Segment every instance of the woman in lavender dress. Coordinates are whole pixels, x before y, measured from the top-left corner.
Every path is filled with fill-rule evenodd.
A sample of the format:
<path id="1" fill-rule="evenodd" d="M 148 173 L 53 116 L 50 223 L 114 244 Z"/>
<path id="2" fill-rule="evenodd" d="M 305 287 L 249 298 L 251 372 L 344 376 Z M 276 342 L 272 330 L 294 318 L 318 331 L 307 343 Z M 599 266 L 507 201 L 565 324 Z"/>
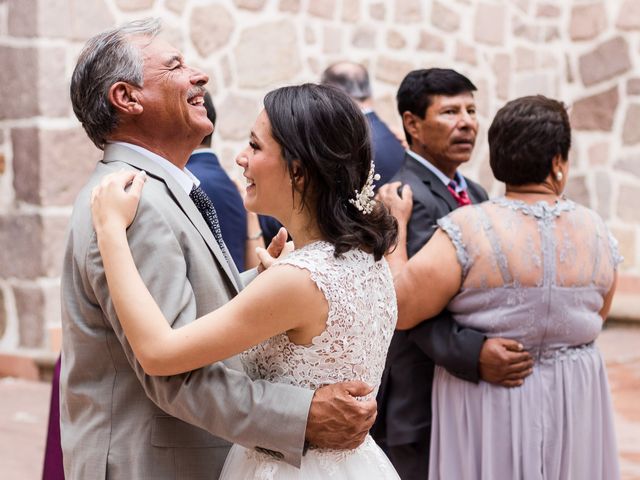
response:
<path id="1" fill-rule="evenodd" d="M 484 331 L 487 335 L 518 339 L 536 360 L 532 372 L 521 387 L 509 389 L 483 382 L 476 384 L 462 381 L 437 366 L 434 379 L 431 448 L 429 478 L 441 480 L 571 479 L 612 480 L 619 478 L 611 403 L 605 367 L 595 342 L 609 310 L 616 283 L 616 268 L 621 259 L 602 219 L 594 212 L 565 198 L 562 193 L 567 180 L 571 132 L 567 114 L 562 103 L 540 96 L 511 100 L 497 114 L 489 131 L 490 161 L 495 178 L 506 183 L 505 196 L 480 204 L 459 209 L 439 221 L 440 228 L 429 243 L 407 263 L 401 247 L 389 259 L 395 272 L 405 264 L 395 279 L 401 328 L 409 328 L 447 307 L 461 325 Z M 392 185 L 381 192 L 385 201 L 405 224 L 410 205 L 409 189 L 400 200 Z"/>

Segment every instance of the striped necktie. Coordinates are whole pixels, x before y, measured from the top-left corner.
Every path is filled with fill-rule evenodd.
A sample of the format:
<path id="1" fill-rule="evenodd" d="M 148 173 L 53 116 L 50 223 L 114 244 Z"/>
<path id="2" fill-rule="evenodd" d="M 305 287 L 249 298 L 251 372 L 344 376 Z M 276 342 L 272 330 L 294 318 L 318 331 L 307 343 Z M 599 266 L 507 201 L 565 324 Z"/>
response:
<path id="1" fill-rule="evenodd" d="M 455 191 L 458 186 L 454 180 L 451 180 L 447 187 L 449 191 L 456 201 L 459 206 L 471 205 L 471 201 L 465 189 L 459 192 Z"/>

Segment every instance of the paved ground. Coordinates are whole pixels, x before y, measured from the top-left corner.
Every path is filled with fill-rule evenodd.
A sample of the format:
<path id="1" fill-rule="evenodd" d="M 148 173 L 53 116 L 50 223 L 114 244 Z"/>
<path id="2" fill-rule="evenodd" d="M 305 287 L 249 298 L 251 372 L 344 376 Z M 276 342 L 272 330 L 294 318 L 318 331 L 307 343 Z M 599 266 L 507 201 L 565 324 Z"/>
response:
<path id="1" fill-rule="evenodd" d="M 0 480 L 33 480 L 41 478 L 41 473 L 50 391 L 48 384 L 6 378 L 0 380 Z M 623 480 L 640 480 L 640 326 L 614 326 L 604 331 L 599 340 L 599 345 L 606 359 L 614 402 L 616 417 L 616 425 Z"/>

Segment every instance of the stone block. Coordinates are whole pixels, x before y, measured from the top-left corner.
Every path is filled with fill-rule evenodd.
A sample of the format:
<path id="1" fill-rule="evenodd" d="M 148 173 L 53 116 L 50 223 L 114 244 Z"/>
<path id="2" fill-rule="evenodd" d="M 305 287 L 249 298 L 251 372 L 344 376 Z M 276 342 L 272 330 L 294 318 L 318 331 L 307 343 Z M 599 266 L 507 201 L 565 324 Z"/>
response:
<path id="1" fill-rule="evenodd" d="M 554 77 L 544 72 L 527 72 L 515 75 L 513 96 L 516 97 L 541 94 L 553 98 L 557 97 L 557 86 Z"/>
<path id="2" fill-rule="evenodd" d="M 592 145 L 588 148 L 587 154 L 589 162 L 589 166 L 605 165 L 609 163 L 610 147 L 609 142 L 603 141 L 604 142 L 599 142 Z"/>
<path id="3" fill-rule="evenodd" d="M 279 9 L 280 11 L 285 12 L 298 13 L 300 10 L 300 0 L 280 0 L 279 5 Z"/>
<path id="4" fill-rule="evenodd" d="M 67 38 L 71 29 L 71 2 L 68 0 L 8 0 L 8 30 L 10 35 L 20 37 L 37 37 L 60 38 Z"/>
<path id="5" fill-rule="evenodd" d="M 596 211 L 603 219 L 608 220 L 611 218 L 611 212 L 612 186 L 610 177 L 608 172 L 598 171 L 595 176 L 595 181 Z"/>
<path id="6" fill-rule="evenodd" d="M 376 46 L 377 29 L 373 27 L 369 26 L 362 26 L 356 28 L 353 34 L 352 40 L 352 44 L 357 48 L 373 50 Z"/>
<path id="7" fill-rule="evenodd" d="M 187 0 L 165 0 L 165 4 L 164 2 L 165 7 L 174 12 L 178 14 L 181 14 L 184 10 L 185 5 Z"/>
<path id="8" fill-rule="evenodd" d="M 41 246 L 43 275 L 49 277 L 59 277 L 62 272 L 63 260 L 67 236 L 69 220 L 70 216 L 63 214 L 49 214 L 42 217 L 42 222 L 43 242 Z"/>
<path id="9" fill-rule="evenodd" d="M 14 285 L 13 288 L 18 320 L 19 340 L 19 346 L 29 348 L 41 348 L 44 344 L 44 335 L 45 301 L 43 292 L 41 287 L 35 283 L 26 285 Z"/>
<path id="10" fill-rule="evenodd" d="M 190 32 L 191 40 L 196 49 L 201 56 L 206 57 L 227 44 L 235 26 L 235 21 L 227 9 L 221 5 L 213 5 L 195 7 L 192 11 L 190 19 Z"/>
<path id="11" fill-rule="evenodd" d="M 640 187 L 633 185 L 622 184 L 619 188 L 618 193 L 617 214 L 621 221 L 640 224 L 640 209 L 637 204 L 640 197 Z"/>
<path id="12" fill-rule="evenodd" d="M 218 119 L 216 129 L 223 140 L 246 140 L 248 141 L 250 130 L 259 112 L 259 103 L 256 99 L 230 93 L 224 99 L 218 107 Z"/>
<path id="13" fill-rule="evenodd" d="M 474 20 L 474 37 L 475 41 L 491 45 L 503 45 L 504 41 L 506 14 L 504 5 L 492 4 L 482 2 L 478 4 Z"/>
<path id="14" fill-rule="evenodd" d="M 490 91 L 489 84 L 486 78 L 479 77 L 481 78 L 474 79 L 473 82 L 476 86 L 478 90 L 474 92 L 473 91 L 477 112 L 483 117 L 489 117 L 490 111 L 489 113 L 490 97 L 492 97 Z"/>
<path id="15" fill-rule="evenodd" d="M 7 214 L 0 216 L 0 261 L 0 270 L 3 278 L 34 279 L 43 273 L 41 257 L 42 237 L 42 222 L 40 216 L 33 214 Z"/>
<path id="16" fill-rule="evenodd" d="M 630 95 L 640 95 L 640 77 L 635 77 L 633 78 L 629 78 L 627 81 L 627 93 Z"/>
<path id="17" fill-rule="evenodd" d="M 622 137 L 624 145 L 633 145 L 640 142 L 640 104 L 634 103 L 628 106 L 625 117 Z"/>
<path id="18" fill-rule="evenodd" d="M 162 30 L 159 35 L 160 38 L 166 41 L 180 51 L 184 51 L 186 47 L 185 45 L 185 41 L 182 29 L 169 26 L 165 26 Z M 189 65 L 193 66 L 192 62 L 189 60 Z"/>
<path id="19" fill-rule="evenodd" d="M 34 358 L 32 358 L 23 354 L 0 354 L 0 377 L 13 377 L 36 382 L 40 379 L 40 375 L 39 368 Z"/>
<path id="20" fill-rule="evenodd" d="M 558 18 L 561 14 L 561 10 L 558 6 L 548 3 L 543 4 L 539 4 L 537 8 L 536 16 L 543 18 Z"/>
<path id="21" fill-rule="evenodd" d="M 536 23 L 529 24 L 516 17 L 513 19 L 512 26 L 513 34 L 517 37 L 526 39 L 533 43 L 539 43 L 537 44 L 547 43 L 560 37 L 560 33 L 558 27 L 555 25 L 547 25 Z"/>
<path id="22" fill-rule="evenodd" d="M 369 14 L 372 19 L 377 20 L 383 21 L 386 16 L 386 7 L 384 3 L 375 3 L 370 5 L 369 10 Z"/>
<path id="23" fill-rule="evenodd" d="M 582 80 L 585 85 L 589 86 L 614 77 L 625 72 L 631 68 L 631 62 L 629 54 L 629 47 L 627 42 L 623 37 L 619 36 L 600 44 L 597 48 L 590 52 L 579 57 L 579 69 Z"/>
<path id="24" fill-rule="evenodd" d="M 596 130 L 611 131 L 615 114 L 619 100 L 619 96 L 617 87 L 613 87 L 605 91 L 579 100 L 575 102 L 570 113 L 570 119 L 572 127 L 577 130 Z"/>
<path id="25" fill-rule="evenodd" d="M 239 8 L 254 11 L 259 11 L 263 9 L 266 0 L 233 0 L 235 5 Z"/>
<path id="26" fill-rule="evenodd" d="M 120 10 L 127 11 L 136 11 L 148 9 L 152 8 L 154 6 L 155 0 L 115 0 L 116 5 Z"/>
<path id="27" fill-rule="evenodd" d="M 248 28 L 241 32 L 238 43 L 234 49 L 234 54 L 237 71 L 238 85 L 243 88 L 259 88 L 283 82 L 291 83 L 301 69 L 301 63 L 295 26 L 288 20 L 279 21 Z M 255 45 L 260 45 L 259 50 Z"/>
<path id="28" fill-rule="evenodd" d="M 0 46 L 0 86 L 0 120 L 9 119 L 19 119 L 32 117 L 38 115 L 39 111 L 38 94 L 38 52 L 36 48 L 28 47 L 22 47 Z"/>
<path id="29" fill-rule="evenodd" d="M 4 153 L 0 152 L 0 175 L 2 175 L 5 173 L 6 169 L 6 162 Z"/>
<path id="30" fill-rule="evenodd" d="M 99 32 L 102 32 L 115 26 L 116 21 L 108 6 L 106 5 L 105 0 L 93 0 L 89 1 L 83 0 L 69 0 L 72 2 L 71 29 L 72 39 L 77 40 L 87 40 Z"/>
<path id="31" fill-rule="evenodd" d="M 360 0 L 350 0 L 343 3 L 342 14 L 342 21 L 350 23 L 355 23 L 359 22 L 360 18 L 361 6 Z"/>
<path id="32" fill-rule="evenodd" d="M 625 0 L 620 8 L 616 23 L 616 27 L 625 30 L 636 30 L 640 29 L 640 1 L 636 0 Z"/>
<path id="33" fill-rule="evenodd" d="M 639 179 L 640 179 L 640 153 L 632 153 L 624 156 L 618 159 L 614 165 L 614 170 L 618 171 L 625 172 Z"/>
<path id="34" fill-rule="evenodd" d="M 461 20 L 458 14 L 440 2 L 436 1 L 432 4 L 431 15 L 431 23 L 436 27 L 446 32 L 454 32 L 459 29 Z"/>
<path id="35" fill-rule="evenodd" d="M 326 54 L 340 54 L 343 50 L 343 31 L 341 28 L 332 26 L 325 26 L 323 29 L 323 47 L 322 51 Z"/>
<path id="36" fill-rule="evenodd" d="M 321 1 L 315 1 L 309 2 L 308 11 L 310 15 L 326 19 L 333 19 L 336 9 L 336 0 L 323 0 Z"/>
<path id="37" fill-rule="evenodd" d="M 589 190 L 586 183 L 586 179 L 584 175 L 576 174 L 578 175 L 570 175 L 567 181 L 564 192 L 568 198 L 579 204 L 588 207 L 592 206 L 591 205 L 589 194 Z"/>
<path id="38" fill-rule="evenodd" d="M 78 192 L 103 154 L 89 140 L 82 129 L 78 128 L 59 130 L 39 130 L 32 127 L 12 129 L 14 180 L 14 187 L 17 199 L 28 203 L 51 206 L 63 206 L 72 204 Z"/>
<path id="39" fill-rule="evenodd" d="M 496 54 L 491 65 L 496 78 L 496 93 L 499 98 L 505 100 L 509 97 L 509 93 L 511 74 L 511 59 L 509 55 L 500 53 L 502 54 Z"/>
<path id="40" fill-rule="evenodd" d="M 399 60 L 384 56 L 380 56 L 376 61 L 375 78 L 384 82 L 389 83 L 397 87 L 409 71 L 413 70 L 413 64 L 405 61 Z"/>
<path id="41" fill-rule="evenodd" d="M 394 30 L 389 30 L 387 33 L 387 37 L 386 42 L 388 47 L 396 50 L 406 48 L 407 43 L 404 37 L 401 32 Z"/>
<path id="42" fill-rule="evenodd" d="M 470 65 L 477 65 L 477 56 L 476 49 L 472 46 L 459 41 L 456 42 L 455 60 L 461 62 L 466 63 Z"/>
<path id="43" fill-rule="evenodd" d="M 225 55 L 220 62 L 220 69 L 222 73 L 223 83 L 225 87 L 229 87 L 233 82 L 233 77 L 231 65 L 230 60 L 228 55 Z"/>
<path id="44" fill-rule="evenodd" d="M 518 46 L 515 50 L 515 64 L 516 71 L 521 71 L 534 70 L 536 67 L 536 53 L 534 50 L 524 47 Z"/>
<path id="45" fill-rule="evenodd" d="M 56 47 L 41 47 L 38 51 L 38 68 L 36 89 L 39 108 L 39 115 L 50 117 L 63 117 L 71 114 L 71 104 L 69 98 L 69 76 L 65 70 L 67 53 L 64 48 Z"/>
<path id="46" fill-rule="evenodd" d="M 597 3 L 579 4 L 574 6 L 571 10 L 571 16 L 569 28 L 569 32 L 571 40 L 585 40 L 594 38 L 603 31 L 604 31 L 607 25 L 607 13 L 603 1 Z"/>
<path id="47" fill-rule="evenodd" d="M 437 52 L 444 52 L 445 48 L 445 43 L 441 36 L 434 35 L 426 31 L 421 31 L 417 49 L 421 50 Z"/>
<path id="48" fill-rule="evenodd" d="M 395 6 L 394 20 L 397 24 L 414 23 L 421 22 L 423 17 L 422 10 L 422 4 L 421 0 L 396 0 L 391 4 Z"/>

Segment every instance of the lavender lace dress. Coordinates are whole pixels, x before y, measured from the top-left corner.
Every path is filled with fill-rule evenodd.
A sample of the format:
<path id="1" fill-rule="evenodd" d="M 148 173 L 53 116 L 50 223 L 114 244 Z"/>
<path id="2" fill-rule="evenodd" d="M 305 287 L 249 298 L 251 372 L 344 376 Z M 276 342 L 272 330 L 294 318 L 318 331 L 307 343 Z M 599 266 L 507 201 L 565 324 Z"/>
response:
<path id="1" fill-rule="evenodd" d="M 334 247 L 326 242 L 315 242 L 295 251 L 272 266 L 291 265 L 308 271 L 311 277 L 327 300 L 329 308 L 325 331 L 315 337 L 310 345 L 293 344 L 286 334 L 277 335 L 242 354 L 242 362 L 249 376 L 311 389 L 346 380 L 361 380 L 376 388 L 369 396 L 374 398 L 378 389 L 389 345 L 397 319 L 397 308 L 392 276 L 386 261 L 375 261 L 372 255 L 359 250 L 351 250 L 338 258 L 334 258 Z M 345 451 L 324 450 L 311 448 L 303 458 L 300 470 L 257 451 L 234 444 L 225 464 L 220 480 L 254 479 L 259 480 L 310 480 L 349 479 L 375 480 L 400 479 L 387 458 L 369 435 L 363 444 L 355 450 Z"/>
<path id="2" fill-rule="evenodd" d="M 602 220 L 593 212 L 570 201 L 560 201 L 552 205 L 542 202 L 531 205 L 503 198 L 460 209 L 440 220 L 439 224 L 454 244 L 463 273 L 463 286 L 448 306 L 459 324 L 486 332 L 489 337 L 505 337 L 519 340 L 536 360 L 533 371 L 522 387 L 509 389 L 482 382 L 475 384 L 463 381 L 436 367 L 433 392 L 433 419 L 429 478 L 433 480 L 520 480 L 541 479 L 564 480 L 616 480 L 619 476 L 610 396 L 605 368 L 600 353 L 593 343 L 602 328 L 602 320 L 598 313 L 603 306 L 603 297 L 611 288 L 616 267 L 620 261 L 615 241 L 609 234 Z"/>

